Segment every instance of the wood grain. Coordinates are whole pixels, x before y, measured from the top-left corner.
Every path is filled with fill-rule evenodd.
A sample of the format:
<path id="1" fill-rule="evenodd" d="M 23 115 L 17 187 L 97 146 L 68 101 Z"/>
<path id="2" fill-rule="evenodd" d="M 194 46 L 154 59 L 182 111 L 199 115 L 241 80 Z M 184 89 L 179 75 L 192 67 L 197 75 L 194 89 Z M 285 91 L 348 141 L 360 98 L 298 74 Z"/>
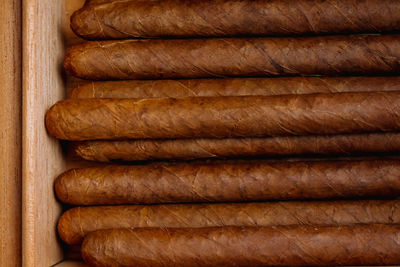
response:
<path id="1" fill-rule="evenodd" d="M 0 69 L 0 166 L 1 173 L 0 188 L 0 255 L 0 266 L 6 267 L 11 266 L 21 266 L 21 248 L 21 152 L 21 114 L 20 110 L 21 102 L 21 4 L 20 0 L 3 0 L 0 4 L 0 61 L 2 65 Z"/>
<path id="2" fill-rule="evenodd" d="M 62 63 L 67 41 L 71 40 L 69 28 L 68 14 L 71 10 L 76 9 L 83 4 L 83 0 L 55 0 L 51 1 L 27 0 L 23 2 L 23 99 L 23 131 L 22 135 L 23 153 L 23 160 L 22 164 L 23 180 L 22 188 L 23 194 L 22 217 L 22 226 L 23 230 L 22 239 L 23 248 L 22 257 L 23 266 L 36 267 L 51 266 L 60 262 L 63 258 L 61 244 L 56 235 L 56 223 L 61 212 L 61 206 L 55 198 L 53 191 L 53 182 L 56 176 L 66 169 L 66 158 L 58 141 L 47 135 L 44 123 L 44 115 L 47 109 L 56 101 L 64 98 L 66 85 L 62 69 Z"/>

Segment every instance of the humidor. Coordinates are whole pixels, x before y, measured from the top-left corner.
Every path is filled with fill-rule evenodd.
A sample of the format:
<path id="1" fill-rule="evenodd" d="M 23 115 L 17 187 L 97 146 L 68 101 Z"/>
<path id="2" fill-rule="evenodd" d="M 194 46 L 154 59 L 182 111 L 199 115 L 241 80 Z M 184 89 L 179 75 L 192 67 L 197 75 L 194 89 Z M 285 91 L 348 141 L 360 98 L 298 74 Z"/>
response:
<path id="1" fill-rule="evenodd" d="M 84 4 L 84 0 L 27 0 L 23 2 L 22 19 L 23 89 L 23 102 L 22 107 L 23 129 L 22 137 L 23 149 L 22 170 L 23 174 L 22 197 L 22 248 L 22 266 L 39 267 L 55 266 L 66 267 L 87 266 L 82 263 L 68 260 L 63 251 L 63 246 L 56 233 L 56 223 L 62 211 L 62 206 L 56 199 L 53 189 L 53 183 L 58 174 L 75 165 L 73 161 L 68 160 L 61 143 L 47 134 L 44 122 L 44 115 L 47 109 L 57 101 L 64 98 L 68 89 L 74 82 L 69 80 L 63 71 L 62 63 L 66 47 L 81 41 L 71 32 L 69 25 L 70 14 Z"/>
<path id="2" fill-rule="evenodd" d="M 75 161 L 68 157 L 61 143 L 46 132 L 44 120 L 45 112 L 57 101 L 65 98 L 67 94 L 79 81 L 68 77 L 63 70 L 62 63 L 66 48 L 82 41 L 70 31 L 69 16 L 84 4 L 84 0 L 23 0 L 22 30 L 23 78 L 22 84 L 23 92 L 22 119 L 23 117 L 22 143 L 23 147 L 22 156 L 22 265 L 32 267 L 54 266 L 61 267 L 82 267 L 86 265 L 78 261 L 71 261 L 68 254 L 64 252 L 63 245 L 56 232 L 56 225 L 63 209 L 55 196 L 53 187 L 55 178 L 64 171 L 72 167 L 89 166 L 95 164 Z"/>
<path id="3" fill-rule="evenodd" d="M 1 242 L 0 251 L 0 266 L 9 267 L 16 267 L 21 265 L 21 234 L 21 144 L 21 55 L 21 16 L 20 18 L 21 8 L 20 1 L 16 0 L 3 0 L 0 5 L 0 60 L 1 64 L 0 75 L 0 79 L 2 82 L 0 86 L 0 172 L 1 176 L 0 185 L 0 238 Z"/>

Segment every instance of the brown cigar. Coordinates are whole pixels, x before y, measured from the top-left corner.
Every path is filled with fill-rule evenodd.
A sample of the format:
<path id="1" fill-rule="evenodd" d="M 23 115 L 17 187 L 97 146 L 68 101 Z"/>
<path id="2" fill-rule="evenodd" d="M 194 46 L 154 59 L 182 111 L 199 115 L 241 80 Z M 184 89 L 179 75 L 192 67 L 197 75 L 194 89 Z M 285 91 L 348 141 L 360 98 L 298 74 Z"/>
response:
<path id="1" fill-rule="evenodd" d="M 121 79 L 187 78 L 237 76 L 316 75 L 371 74 L 385 73 L 398 74 L 400 70 L 400 35 L 393 35 L 371 36 L 335 36 L 291 38 L 205 39 L 136 40 L 91 42 L 74 46 L 68 50 L 65 60 L 65 67 L 72 75 L 82 78 L 94 80 Z"/>
<path id="2" fill-rule="evenodd" d="M 296 135 L 329 134 L 400 131 L 400 91 L 396 92 L 378 92 L 271 96 L 196 97 L 187 98 L 117 99 L 71 99 L 58 102 L 46 113 L 46 125 L 50 134 L 58 138 L 68 140 L 131 139 L 164 138 L 195 138 L 200 137 L 215 138 Z"/>
<path id="3" fill-rule="evenodd" d="M 223 79 L 197 79 L 175 80 L 141 80 L 119 81 L 95 82 L 87 83 L 79 86 L 72 91 L 71 98 L 151 98 L 168 97 L 177 98 L 181 97 L 230 96 L 261 95 L 274 95 L 297 94 L 349 92 L 386 91 L 391 91 L 400 90 L 400 77 L 306 77 L 274 78 L 245 78 Z"/>
<path id="4" fill-rule="evenodd" d="M 370 0 L 366 1 L 352 0 L 335 0 L 331 1 L 311 0 L 272 0 L 268 1 L 262 0 L 216 0 L 212 1 L 202 0 L 160 0 L 102 1 L 92 1 L 81 9 L 75 12 L 71 19 L 71 27 L 76 34 L 86 39 L 114 39 L 144 37 L 177 36 L 181 37 L 212 36 L 275 35 L 336 33 L 383 32 L 400 30 L 400 5 L 397 1 L 387 0 Z"/>
<path id="5" fill-rule="evenodd" d="M 70 170 L 58 177 L 55 183 L 55 190 L 58 198 L 65 203 L 75 205 L 136 204 L 198 202 L 208 202 L 251 201 L 275 199 L 279 200 L 292 199 L 319 199 L 376 196 L 397 196 L 400 192 L 400 161 L 394 160 L 378 160 L 374 161 L 280 162 L 270 163 L 262 161 L 238 162 L 154 164 L 135 166 L 111 166 L 77 169 Z"/>
<path id="6" fill-rule="evenodd" d="M 316 136 L 301 136 L 279 137 L 253 138 L 200 139 L 147 140 L 111 141 L 92 141 L 76 142 L 71 145 L 72 150 L 84 160 L 105 162 L 116 161 L 136 161 L 162 159 L 174 159 L 187 160 L 207 158 L 257 157 L 264 156 L 272 157 L 276 156 L 319 155 L 343 155 L 379 153 L 393 153 L 400 152 L 400 134 L 396 133 L 374 133 L 370 134 L 359 134 Z"/>
<path id="7" fill-rule="evenodd" d="M 334 36 L 291 38 L 201 39 L 139 40 L 89 42 L 74 46 L 68 50 L 65 60 L 65 67 L 72 75 L 82 78 L 94 80 L 121 79 L 187 78 L 239 76 L 315 75 L 372 74 L 398 74 L 400 70 L 400 35 L 363 36 Z"/>
<path id="8" fill-rule="evenodd" d="M 78 207 L 69 210 L 62 215 L 58 224 L 58 232 L 62 240 L 70 244 L 80 244 L 88 233 L 98 230 L 124 228 L 139 228 L 150 227 L 173 228 L 194 228 L 220 226 L 263 226 L 286 225 L 330 225 L 378 223 L 388 224 L 393 223 L 400 223 L 400 201 L 326 201 L 322 202 L 297 202 L 245 203 L 217 204 L 187 204 L 138 206 L 140 205 L 122 206 Z"/>
<path id="9" fill-rule="evenodd" d="M 83 243 L 82 250 L 83 259 L 91 266 L 140 266 L 155 267 L 176 266 L 195 267 L 234 266 L 238 267 L 293 266 L 312 266 L 377 265 L 400 264 L 400 225 L 386 225 L 369 225 L 345 226 L 289 226 L 255 227 L 230 227 L 175 229 L 122 229 L 97 231 L 89 234 Z"/>

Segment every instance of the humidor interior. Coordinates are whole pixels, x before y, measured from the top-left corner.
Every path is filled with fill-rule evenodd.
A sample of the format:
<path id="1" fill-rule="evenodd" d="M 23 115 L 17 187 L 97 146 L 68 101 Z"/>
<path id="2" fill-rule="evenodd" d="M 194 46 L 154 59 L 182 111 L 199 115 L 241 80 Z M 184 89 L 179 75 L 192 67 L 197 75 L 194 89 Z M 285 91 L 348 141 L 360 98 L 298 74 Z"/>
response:
<path id="1" fill-rule="evenodd" d="M 63 70 L 62 63 L 66 48 L 82 41 L 71 32 L 69 25 L 69 16 L 84 4 L 84 0 L 23 0 L 23 129 L 23 208 L 22 216 L 23 224 L 22 240 L 23 252 L 23 266 L 36 267 L 50 266 L 71 267 L 82 267 L 86 265 L 81 262 L 71 260 L 67 253 L 63 251 L 63 246 L 56 233 L 56 223 L 62 211 L 62 205 L 56 200 L 53 188 L 54 179 L 62 172 L 72 167 L 84 166 L 90 164 L 74 160 L 67 156 L 62 144 L 47 134 L 44 123 L 44 115 L 48 108 L 57 101 L 63 99 L 72 88 L 80 81 L 66 76 Z"/>
<path id="2" fill-rule="evenodd" d="M 53 190 L 54 179 L 62 172 L 69 168 L 83 163 L 68 159 L 61 143 L 47 134 L 44 123 L 44 116 L 47 109 L 57 101 L 63 99 L 76 81 L 71 80 L 63 73 L 62 62 L 66 47 L 81 41 L 71 31 L 69 25 L 70 14 L 84 4 L 84 0 L 53 0 L 49 1 L 35 0 L 25 0 L 23 4 L 23 118 L 23 202 L 22 212 L 23 228 L 22 234 L 23 257 L 23 266 L 37 267 L 54 266 L 72 267 L 79 266 L 87 266 L 80 262 L 67 260 L 61 242 L 56 235 L 56 223 L 62 211 L 62 207 L 55 197 Z"/>

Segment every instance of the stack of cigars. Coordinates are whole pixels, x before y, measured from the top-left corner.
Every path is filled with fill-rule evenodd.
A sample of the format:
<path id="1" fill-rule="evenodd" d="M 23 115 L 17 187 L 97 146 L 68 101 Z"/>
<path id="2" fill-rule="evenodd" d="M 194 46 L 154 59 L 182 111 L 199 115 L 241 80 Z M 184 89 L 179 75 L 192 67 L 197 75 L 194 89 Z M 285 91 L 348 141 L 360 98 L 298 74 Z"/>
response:
<path id="1" fill-rule="evenodd" d="M 59 139 L 71 141 L 71 149 L 84 160 L 102 162 L 97 167 L 70 169 L 55 180 L 56 197 L 70 208 L 62 215 L 58 224 L 59 237 L 68 244 L 80 246 L 82 258 L 90 266 L 219 267 L 400 265 L 400 160 L 395 156 L 400 150 L 400 75 L 400 10 L 400 1 L 392 0 L 89 0 L 71 16 L 71 29 L 86 41 L 67 50 L 64 67 L 70 75 L 89 81 L 73 89 L 69 99 L 58 102 L 48 110 L 45 120 L 48 133 Z"/>

